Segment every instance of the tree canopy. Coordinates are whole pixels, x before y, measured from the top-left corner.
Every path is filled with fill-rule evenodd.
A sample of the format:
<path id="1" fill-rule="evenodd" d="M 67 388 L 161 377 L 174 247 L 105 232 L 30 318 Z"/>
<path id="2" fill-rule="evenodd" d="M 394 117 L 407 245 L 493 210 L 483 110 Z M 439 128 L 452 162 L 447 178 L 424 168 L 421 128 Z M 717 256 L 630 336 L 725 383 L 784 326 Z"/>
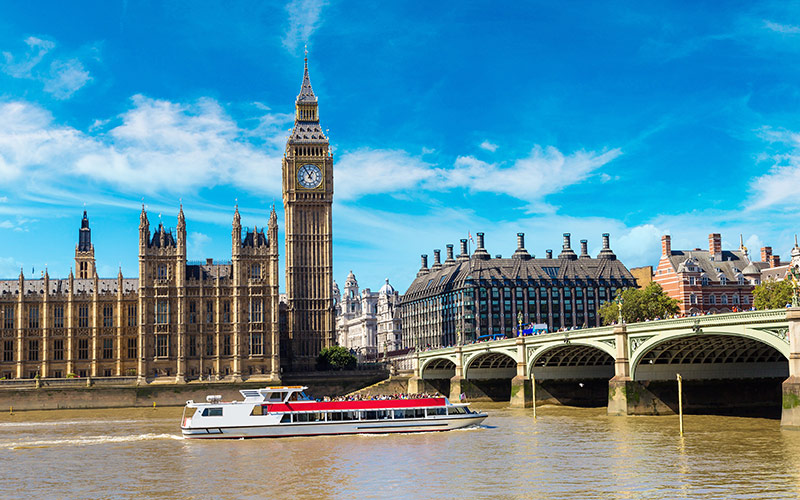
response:
<path id="1" fill-rule="evenodd" d="M 792 301 L 792 295 L 793 291 L 791 282 L 787 280 L 779 281 L 767 280 L 753 288 L 754 305 L 756 309 L 772 309 L 783 308 Z"/>
<path id="2" fill-rule="evenodd" d="M 669 297 L 663 290 L 659 283 L 652 282 L 642 289 L 630 288 L 618 290 L 615 300 L 604 302 L 599 311 L 603 324 L 611 324 L 619 320 L 619 297 L 622 296 L 622 316 L 625 322 L 638 322 L 671 316 L 677 313 L 679 309 L 677 300 Z"/>
<path id="3" fill-rule="evenodd" d="M 354 369 L 357 364 L 357 359 L 347 348 L 340 346 L 333 346 L 322 349 L 317 359 L 317 365 L 319 370 L 333 370 Z"/>

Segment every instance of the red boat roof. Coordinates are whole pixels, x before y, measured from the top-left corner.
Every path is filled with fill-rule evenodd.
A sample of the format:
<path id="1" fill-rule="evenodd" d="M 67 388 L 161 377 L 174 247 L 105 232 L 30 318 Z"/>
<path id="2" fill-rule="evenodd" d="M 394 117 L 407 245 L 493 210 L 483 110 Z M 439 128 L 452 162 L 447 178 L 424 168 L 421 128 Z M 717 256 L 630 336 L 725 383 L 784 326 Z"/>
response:
<path id="1" fill-rule="evenodd" d="M 298 401 L 294 402 L 264 405 L 269 412 L 326 411 L 333 411 L 338 410 L 342 411 L 353 410 L 375 410 L 401 408 L 434 407 L 441 407 L 445 406 L 445 397 L 439 398 L 399 399 L 377 400 L 339 401 L 322 402 L 306 401 Z"/>

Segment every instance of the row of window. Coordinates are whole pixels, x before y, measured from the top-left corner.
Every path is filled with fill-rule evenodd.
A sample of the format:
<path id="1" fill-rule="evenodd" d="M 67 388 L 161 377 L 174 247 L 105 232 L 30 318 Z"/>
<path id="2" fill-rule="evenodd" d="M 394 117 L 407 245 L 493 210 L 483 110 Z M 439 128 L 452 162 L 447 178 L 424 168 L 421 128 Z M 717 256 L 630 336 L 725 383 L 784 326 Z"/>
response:
<path id="1" fill-rule="evenodd" d="M 29 305 L 27 308 L 27 327 L 32 329 L 39 328 L 41 319 L 40 308 L 38 305 Z M 12 305 L 5 305 L 2 310 L 3 314 L 3 328 L 7 329 L 11 329 L 15 328 L 15 307 Z M 114 307 L 110 304 L 104 304 L 102 307 L 101 323 L 103 327 L 114 327 Z M 84 328 L 89 326 L 90 312 L 90 306 L 87 304 L 80 304 L 77 308 L 78 313 L 77 318 L 78 319 L 77 326 Z M 53 308 L 53 328 L 64 328 L 64 305 L 55 305 Z M 136 314 L 137 310 L 137 305 L 127 305 L 127 326 L 137 326 Z"/>
<path id="2" fill-rule="evenodd" d="M 734 295 L 730 296 L 723 294 L 718 297 L 715 295 L 704 295 L 704 303 L 712 305 L 719 304 L 732 304 L 736 305 L 740 304 L 740 299 L 739 295 Z M 690 294 L 690 304 L 698 304 L 698 298 L 696 294 Z M 750 300 L 748 295 L 743 295 L 741 298 L 741 304 L 749 305 Z"/>
<path id="3" fill-rule="evenodd" d="M 435 408 L 419 408 L 384 410 L 327 411 L 323 412 L 286 413 L 282 414 L 281 423 L 331 422 L 369 420 L 403 419 L 412 418 L 429 418 L 449 415 L 473 413 L 465 407 L 437 407 Z M 223 416 L 223 407 L 212 407 L 203 409 L 202 416 Z M 268 415 L 267 405 L 255 405 L 250 415 L 257 416 Z"/>

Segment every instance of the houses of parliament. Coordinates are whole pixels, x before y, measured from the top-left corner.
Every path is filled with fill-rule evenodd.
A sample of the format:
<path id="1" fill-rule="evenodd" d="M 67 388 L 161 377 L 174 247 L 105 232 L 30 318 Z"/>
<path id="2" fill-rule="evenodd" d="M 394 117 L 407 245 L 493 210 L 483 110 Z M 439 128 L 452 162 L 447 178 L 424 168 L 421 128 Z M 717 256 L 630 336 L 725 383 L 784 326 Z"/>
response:
<path id="1" fill-rule="evenodd" d="M 175 230 L 159 225 L 152 230 L 144 205 L 139 217 L 138 276 L 107 279 L 97 276 L 88 214 L 84 211 L 75 252 L 75 273 L 64 279 L 51 279 L 46 271 L 40 279 L 27 279 L 21 271 L 18 279 L 0 281 L 0 378 L 136 377 L 138 382 L 208 380 L 252 380 L 279 381 L 283 370 L 300 371 L 311 369 L 320 350 L 334 343 L 334 307 L 332 265 L 332 233 L 333 161 L 327 138 L 319 124 L 318 101 L 311 87 L 306 58 L 301 89 L 295 103 L 295 123 L 282 159 L 282 182 L 285 219 L 286 296 L 282 301 L 279 284 L 278 218 L 273 206 L 266 227 L 244 230 L 237 205 L 232 216 L 230 262 L 187 262 L 187 227 L 182 205 L 179 209 Z"/>

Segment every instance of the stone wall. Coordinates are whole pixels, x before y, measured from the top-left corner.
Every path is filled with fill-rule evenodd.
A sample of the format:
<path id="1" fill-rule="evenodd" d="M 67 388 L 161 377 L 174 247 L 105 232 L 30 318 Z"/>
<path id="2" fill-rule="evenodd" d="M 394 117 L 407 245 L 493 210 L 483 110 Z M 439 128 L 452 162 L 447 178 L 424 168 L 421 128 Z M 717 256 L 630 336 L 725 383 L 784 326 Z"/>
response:
<path id="1" fill-rule="evenodd" d="M 91 386 L 54 388 L 45 386 L 38 388 L 0 387 L 0 410 L 6 411 L 13 407 L 13 411 L 26 410 L 77 409 L 136 407 L 165 406 L 183 406 L 187 400 L 204 401 L 209 394 L 221 395 L 224 400 L 241 400 L 240 389 L 264 388 L 265 383 L 239 383 L 221 382 L 197 383 L 193 382 L 185 384 L 154 384 L 142 386 L 122 385 L 112 387 L 97 385 Z M 333 396 L 342 395 L 370 385 L 387 377 L 384 371 L 360 372 L 313 374 L 295 374 L 284 377 L 283 385 L 304 385 L 310 388 L 306 391 L 314 397 Z"/>

